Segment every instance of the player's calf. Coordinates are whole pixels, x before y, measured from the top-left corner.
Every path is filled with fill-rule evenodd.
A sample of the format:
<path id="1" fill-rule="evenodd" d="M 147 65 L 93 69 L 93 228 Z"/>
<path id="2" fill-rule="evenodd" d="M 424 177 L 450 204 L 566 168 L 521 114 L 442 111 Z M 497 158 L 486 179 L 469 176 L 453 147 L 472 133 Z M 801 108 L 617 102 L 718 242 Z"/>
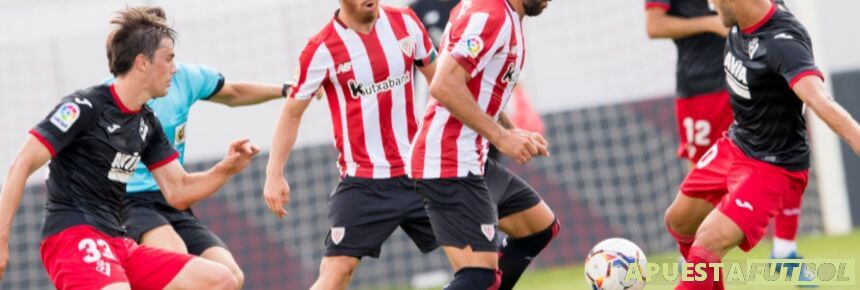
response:
<path id="1" fill-rule="evenodd" d="M 512 289 L 532 260 L 549 244 L 552 239 L 556 237 L 560 228 L 558 220 L 554 220 L 548 227 L 541 231 L 525 237 L 519 238 L 514 238 L 510 237 L 506 238 L 505 243 L 499 254 L 499 265 L 500 269 L 503 274 L 499 289 L 502 290 Z"/>
<path id="2" fill-rule="evenodd" d="M 445 290 L 473 290 L 477 289 L 498 290 L 500 285 L 502 273 L 498 270 L 486 268 L 481 268 L 465 267 L 456 272 L 453 280 L 442 289 Z"/>

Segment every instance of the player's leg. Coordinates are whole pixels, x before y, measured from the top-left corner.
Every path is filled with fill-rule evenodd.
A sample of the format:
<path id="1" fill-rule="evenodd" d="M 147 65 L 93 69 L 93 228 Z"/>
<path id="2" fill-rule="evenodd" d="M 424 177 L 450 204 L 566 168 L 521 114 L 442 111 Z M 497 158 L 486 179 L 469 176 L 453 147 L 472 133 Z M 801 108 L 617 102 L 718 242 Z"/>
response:
<path id="1" fill-rule="evenodd" d="M 323 258 L 320 267 L 320 275 L 310 289 L 315 290 L 342 289 L 347 289 L 355 270 L 360 262 L 359 258 L 348 256 L 328 256 Z"/>
<path id="2" fill-rule="evenodd" d="M 126 283 L 114 283 L 101 288 L 103 290 L 131 290 L 131 288 L 130 284 Z"/>
<path id="3" fill-rule="evenodd" d="M 802 195 L 790 195 L 785 197 L 784 203 L 784 207 L 774 219 L 774 234 L 773 247 L 770 257 L 774 259 L 803 259 L 803 256 L 799 254 L 797 246 L 796 237 L 798 230 L 802 204 Z M 781 271 L 786 268 L 786 275 L 790 277 L 794 274 L 794 269 L 800 269 L 800 281 L 812 281 L 816 275 L 805 266 L 797 263 L 785 263 L 787 264 L 775 266 L 777 271 Z M 816 286 L 803 286 L 807 288 Z"/>
<path id="4" fill-rule="evenodd" d="M 157 202 L 159 199 L 163 200 L 164 198 L 161 192 L 149 192 L 137 193 L 124 196 L 123 201 L 123 216 L 125 220 L 125 225 L 128 231 L 128 236 L 133 239 L 139 244 L 172 251 L 180 253 L 188 253 L 187 248 L 181 237 L 173 228 L 170 221 L 162 214 Z"/>
<path id="5" fill-rule="evenodd" d="M 704 154 L 695 167 L 684 180 L 674 201 L 667 209 L 664 218 L 668 231 L 677 243 L 682 257 L 686 259 L 692 246 L 697 230 L 705 218 L 714 208 L 728 191 L 726 184 L 727 178 L 732 161 L 732 153 L 730 149 L 731 141 L 726 138 L 722 138 Z"/>
<path id="6" fill-rule="evenodd" d="M 168 213 L 162 213 L 169 216 L 172 227 L 181 238 L 184 243 L 187 247 L 188 253 L 220 264 L 228 268 L 237 280 L 238 285 L 237 289 L 240 289 L 244 283 L 244 274 L 232 254 L 227 248 L 226 244 L 217 236 L 204 226 L 200 220 L 189 210 L 182 212 L 175 211 Z"/>
<path id="7" fill-rule="evenodd" d="M 560 228 L 555 216 L 547 204 L 543 202 L 536 190 L 515 174 L 494 160 L 488 160 L 485 169 L 485 178 L 489 189 L 498 208 L 500 230 L 508 234 L 499 253 L 499 267 L 502 273 L 502 280 L 499 289 L 512 289 L 530 263 L 550 242 L 557 234 Z"/>
<path id="8" fill-rule="evenodd" d="M 88 225 L 78 225 L 66 229 L 43 240 L 40 249 L 40 253 L 44 267 L 55 288 L 60 290 L 73 289 L 129 289 L 129 279 L 122 264 L 126 255 L 124 246 L 112 244 L 113 238 Z"/>
<path id="9" fill-rule="evenodd" d="M 497 226 L 498 221 L 497 210 L 482 176 L 471 175 L 465 178 L 420 180 L 416 181 L 418 193 L 422 197 L 435 234 L 455 272 L 454 278 L 445 290 L 475 289 L 498 289 L 502 274 L 498 270 Z"/>
<path id="10" fill-rule="evenodd" d="M 362 257 L 379 257 L 382 245 L 401 223 L 403 219 L 401 213 L 402 209 L 390 192 L 392 188 L 396 188 L 396 179 L 378 180 L 349 177 L 345 177 L 339 184 L 334 193 L 330 195 L 329 210 L 329 220 L 331 228 L 325 240 L 326 250 L 325 257 L 320 264 L 320 274 L 311 289 L 346 289 Z M 401 190 L 396 191 L 402 195 Z"/>
<path id="11" fill-rule="evenodd" d="M 237 281 L 230 271 L 222 265 L 205 259 L 162 249 L 138 245 L 128 238 L 124 240 L 127 255 L 125 262 L 125 270 L 132 288 L 137 289 L 208 289 L 231 290 L 236 289 Z"/>

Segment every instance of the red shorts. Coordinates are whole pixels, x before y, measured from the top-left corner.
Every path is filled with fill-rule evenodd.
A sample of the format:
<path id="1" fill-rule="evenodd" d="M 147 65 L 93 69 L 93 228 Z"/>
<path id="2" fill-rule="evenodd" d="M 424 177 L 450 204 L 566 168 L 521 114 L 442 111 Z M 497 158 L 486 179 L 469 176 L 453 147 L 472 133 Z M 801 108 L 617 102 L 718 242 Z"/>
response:
<path id="1" fill-rule="evenodd" d="M 706 152 L 683 182 L 680 191 L 686 196 L 707 200 L 737 224 L 745 235 L 745 240 L 738 246 L 745 251 L 749 251 L 764 237 L 771 218 L 779 214 L 787 207 L 791 207 L 792 200 L 800 200 L 808 181 L 808 170 L 790 171 L 781 167 L 751 158 L 743 152 L 727 137 L 722 137 L 711 149 Z"/>
<path id="2" fill-rule="evenodd" d="M 78 225 L 64 230 L 43 240 L 40 249 L 43 264 L 56 288 L 60 290 L 75 289 L 100 289 L 113 283 L 129 283 L 132 289 L 163 289 L 190 260 L 193 256 L 137 245 L 133 240 L 123 237 L 111 237 L 88 225 Z"/>
<path id="3" fill-rule="evenodd" d="M 733 115 L 727 90 L 715 93 L 707 94 L 686 98 L 677 98 L 675 103 L 680 142 L 677 153 L 679 157 L 688 159 L 692 162 L 697 162 L 705 152 L 717 141 L 733 122 Z"/>

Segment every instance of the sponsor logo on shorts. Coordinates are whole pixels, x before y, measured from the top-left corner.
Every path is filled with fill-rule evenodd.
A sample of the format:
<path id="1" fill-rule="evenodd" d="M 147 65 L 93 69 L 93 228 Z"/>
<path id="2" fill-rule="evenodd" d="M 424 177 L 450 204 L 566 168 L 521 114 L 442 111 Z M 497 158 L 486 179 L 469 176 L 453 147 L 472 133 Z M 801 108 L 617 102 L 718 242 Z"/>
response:
<path id="1" fill-rule="evenodd" d="M 482 224 L 481 226 L 481 230 L 484 235 L 488 240 L 488 241 L 492 241 L 495 236 L 495 225 L 491 224 Z"/>
<path id="2" fill-rule="evenodd" d="M 110 264 L 107 263 L 102 260 L 98 260 L 96 263 L 96 271 L 100 272 L 108 277 L 110 277 L 111 269 Z"/>
<path id="3" fill-rule="evenodd" d="M 332 241 L 335 245 L 339 245 L 342 241 L 345 236 L 345 228 L 343 227 L 332 227 L 331 230 L 331 237 Z"/>
<path id="4" fill-rule="evenodd" d="M 754 211 L 754 209 L 752 205 L 747 201 L 743 201 L 739 199 L 735 199 L 735 202 L 738 207 L 744 208 L 749 210 L 750 211 Z"/>
<path id="5" fill-rule="evenodd" d="M 61 105 L 52 116 L 49 121 L 56 127 L 63 132 L 67 132 L 70 127 L 75 123 L 80 116 L 80 109 L 78 105 L 74 103 L 69 102 Z"/>

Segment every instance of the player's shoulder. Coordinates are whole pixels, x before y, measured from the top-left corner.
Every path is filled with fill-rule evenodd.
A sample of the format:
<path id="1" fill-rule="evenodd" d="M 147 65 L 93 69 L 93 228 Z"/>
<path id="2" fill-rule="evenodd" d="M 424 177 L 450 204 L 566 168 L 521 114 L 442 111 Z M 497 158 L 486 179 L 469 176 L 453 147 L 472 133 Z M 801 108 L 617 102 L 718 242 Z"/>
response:
<path id="1" fill-rule="evenodd" d="M 336 20 L 332 19 L 324 25 L 318 32 L 309 38 L 305 47 L 306 50 L 310 48 L 314 49 L 322 44 L 326 42 L 326 40 L 336 33 L 334 26 Z"/>
<path id="2" fill-rule="evenodd" d="M 474 17 L 486 18 L 486 24 L 491 25 L 499 25 L 504 23 L 511 18 L 507 1 L 503 0 L 464 0 L 456 7 L 454 13 L 451 14 L 451 22 L 469 22 Z"/>
<path id="3" fill-rule="evenodd" d="M 810 37 L 804 26 L 802 25 L 792 13 L 780 7 L 774 14 L 770 22 L 754 34 L 767 44 L 778 43 L 782 41 L 791 40 L 804 42 L 808 42 Z"/>
<path id="4" fill-rule="evenodd" d="M 380 7 L 382 11 L 388 14 L 399 14 L 404 15 L 413 14 L 415 13 L 413 9 L 409 7 L 404 7 L 381 4 Z"/>
<path id="5" fill-rule="evenodd" d="M 109 98 L 111 98 L 111 86 L 106 84 L 100 84 L 78 90 L 66 96 L 62 100 L 63 102 L 74 103 L 83 108 L 84 109 L 100 109 L 104 104 L 108 103 Z"/>

